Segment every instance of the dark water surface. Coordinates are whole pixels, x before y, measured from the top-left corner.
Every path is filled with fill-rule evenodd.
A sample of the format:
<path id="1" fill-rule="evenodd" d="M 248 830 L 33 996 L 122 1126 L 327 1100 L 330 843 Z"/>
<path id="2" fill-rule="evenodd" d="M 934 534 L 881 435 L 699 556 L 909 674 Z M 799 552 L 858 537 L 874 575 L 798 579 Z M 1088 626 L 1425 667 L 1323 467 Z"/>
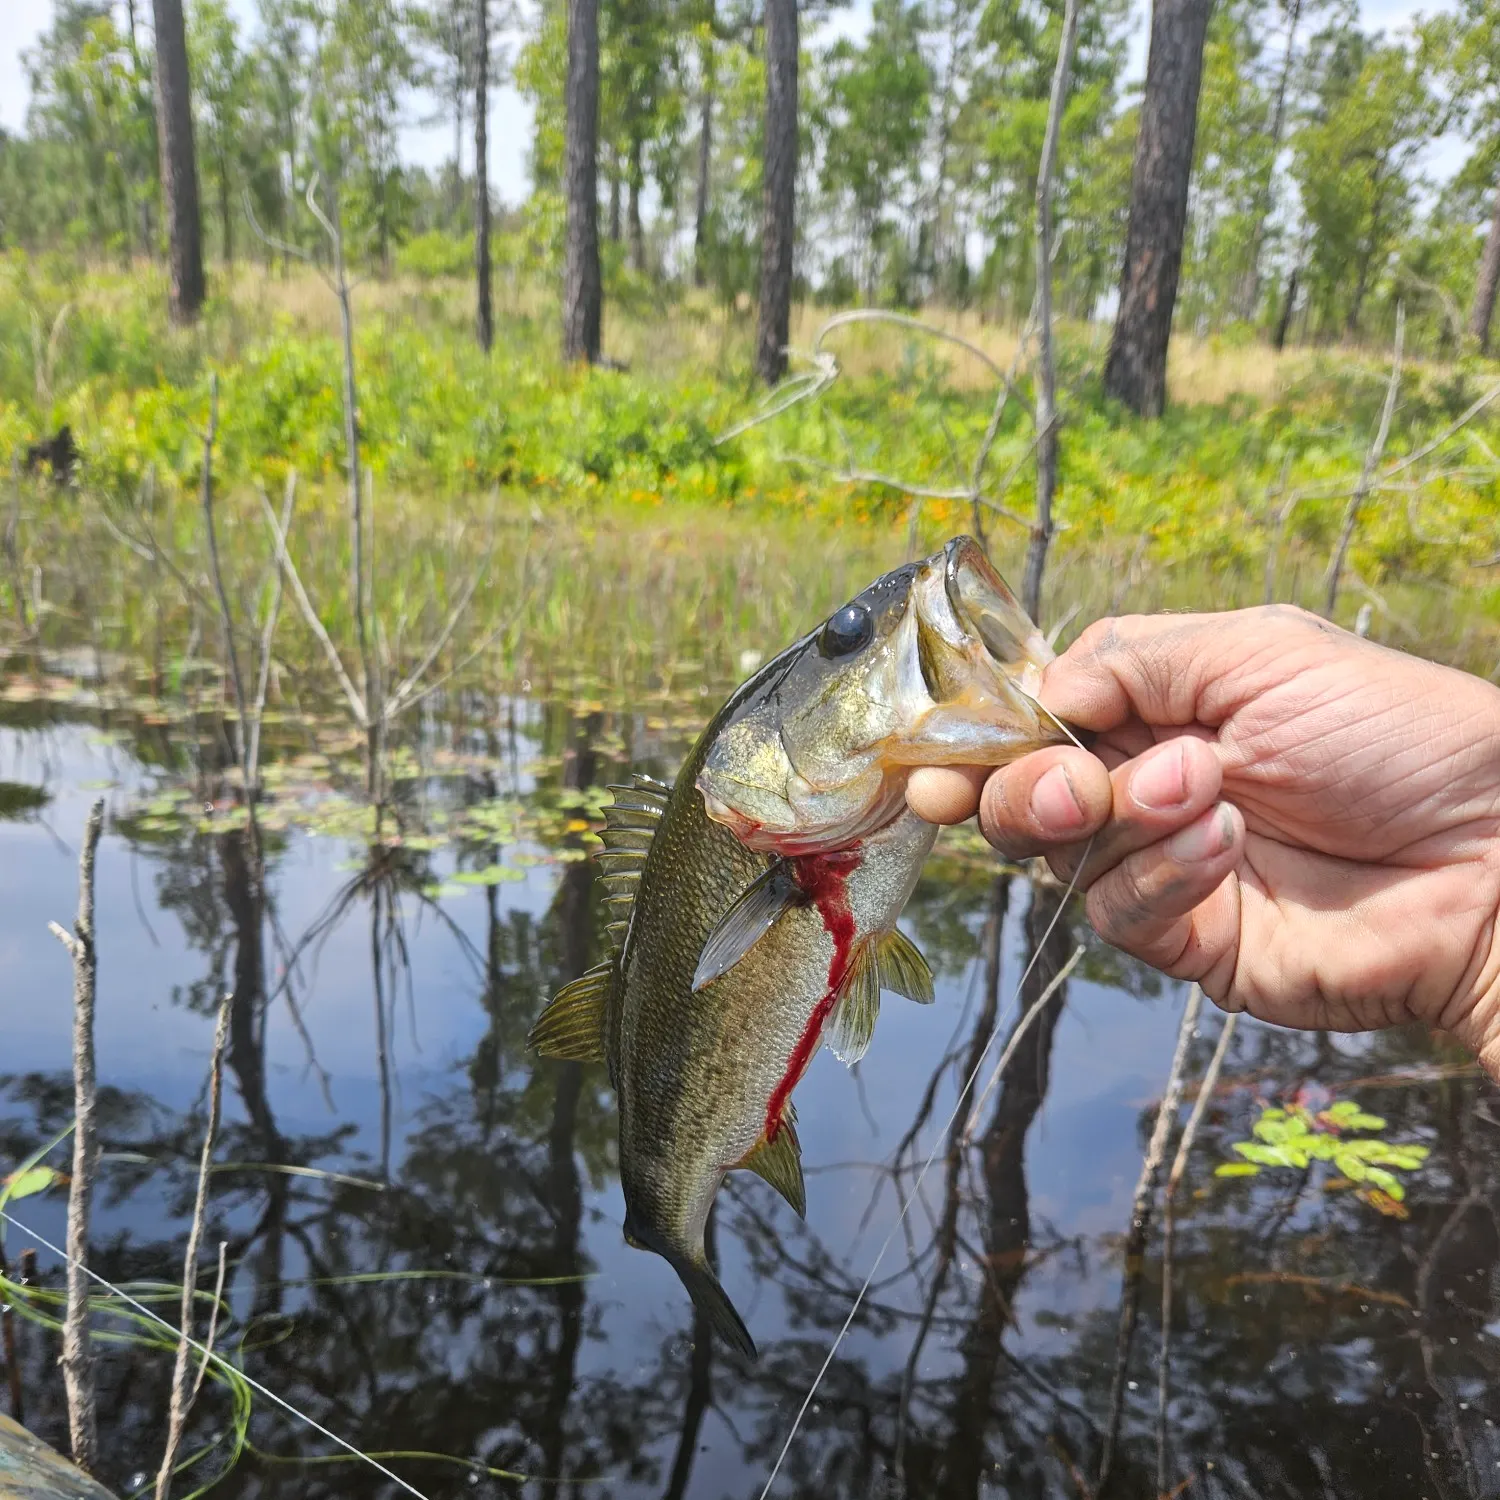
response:
<path id="1" fill-rule="evenodd" d="M 585 833 L 596 813 L 587 791 L 633 767 L 667 778 L 702 716 L 693 701 L 615 717 L 594 704 L 471 703 L 396 761 L 400 841 L 368 842 L 353 804 L 328 796 L 345 736 L 282 730 L 269 751 L 265 902 L 221 776 L 218 725 L 133 708 L 104 715 L 60 685 L 11 693 L 0 736 L 0 1176 L 71 1120 L 69 964 L 46 922 L 73 922 L 78 839 L 92 798 L 108 799 L 98 885 L 102 1167 L 93 1264 L 111 1283 L 180 1282 L 218 997 L 233 993 L 224 1113 L 201 1282 L 226 1241 L 229 1319 L 218 1341 L 254 1379 L 365 1452 L 440 1455 L 383 1459 L 422 1495 L 755 1496 L 929 1152 L 936 1158 L 791 1446 L 772 1493 L 827 1496 L 1095 1496 L 1109 1418 L 1130 1203 L 1185 997 L 1094 945 L 1028 1029 L 1002 1082 L 948 1133 L 958 1083 L 995 1025 L 1002 1041 L 1085 936 L 1071 911 L 1040 941 L 1059 899 L 958 846 L 930 866 L 906 922 L 940 975 L 935 1007 L 887 998 L 873 1049 L 855 1074 L 822 1054 L 797 1093 L 810 1206 L 804 1226 L 759 1179 L 735 1173 L 720 1196 L 714 1230 L 723 1279 L 763 1351 L 753 1367 L 708 1344 L 670 1267 L 622 1244 L 612 1101 L 603 1069 L 534 1060 L 523 1041 L 546 996 L 605 951 Z M 1500 1220 L 1500 1098 L 1420 1037 L 1295 1037 L 1247 1022 L 1238 1033 L 1179 1194 L 1164 1487 L 1157 1480 L 1162 1234 L 1148 1236 L 1109 1495 L 1439 1497 L 1500 1495 Z M 1430 1146 L 1399 1219 L 1295 1169 L 1216 1179 L 1260 1109 L 1298 1093 L 1352 1099 L 1388 1119 L 1387 1137 Z M 403 1492 L 362 1463 L 338 1462 L 330 1440 L 256 1394 L 244 1451 L 215 1492 L 223 1497 L 386 1497 Z M 109 1480 L 124 1493 L 154 1474 L 163 1440 L 171 1358 L 119 1341 L 102 1346 L 101 1430 Z M 64 1447 L 67 1427 L 53 1336 L 20 1324 L 26 1419 Z M 223 1441 L 192 1473 L 203 1484 L 230 1460 L 231 1393 L 208 1384 L 185 1448 Z M 22 1225 L 61 1244 L 65 1206 L 55 1193 L 12 1206 Z M 1203 1016 L 1188 1076 L 1201 1076 L 1222 1022 Z M 4 1242 L 13 1275 L 29 1235 L 10 1225 Z M 42 1252 L 42 1282 L 61 1285 L 58 1257 Z"/>

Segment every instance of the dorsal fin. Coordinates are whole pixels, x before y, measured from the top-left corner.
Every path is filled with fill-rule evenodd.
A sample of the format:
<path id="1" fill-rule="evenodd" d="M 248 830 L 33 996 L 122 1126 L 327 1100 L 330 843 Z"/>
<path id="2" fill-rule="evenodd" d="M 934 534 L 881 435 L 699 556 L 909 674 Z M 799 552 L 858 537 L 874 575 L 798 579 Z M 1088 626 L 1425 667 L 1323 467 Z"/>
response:
<path id="1" fill-rule="evenodd" d="M 560 989 L 544 1009 L 528 1035 L 528 1043 L 543 1056 L 576 1061 L 599 1061 L 605 1059 L 606 1008 L 615 977 L 615 961 L 611 959 L 594 967 Z"/>
<path id="2" fill-rule="evenodd" d="M 671 789 L 648 777 L 636 773 L 628 786 L 610 786 L 614 801 L 605 810 L 605 827 L 600 836 L 603 847 L 595 855 L 606 892 L 607 930 L 617 952 L 623 949 L 634 899 L 654 834 L 667 805 Z"/>
<path id="3" fill-rule="evenodd" d="M 772 1140 L 762 1135 L 737 1166 L 757 1174 L 781 1195 L 798 1215 L 805 1218 L 806 1196 L 800 1156 L 800 1144 L 795 1127 L 796 1114 L 792 1102 L 788 1098 L 779 1125 Z"/>

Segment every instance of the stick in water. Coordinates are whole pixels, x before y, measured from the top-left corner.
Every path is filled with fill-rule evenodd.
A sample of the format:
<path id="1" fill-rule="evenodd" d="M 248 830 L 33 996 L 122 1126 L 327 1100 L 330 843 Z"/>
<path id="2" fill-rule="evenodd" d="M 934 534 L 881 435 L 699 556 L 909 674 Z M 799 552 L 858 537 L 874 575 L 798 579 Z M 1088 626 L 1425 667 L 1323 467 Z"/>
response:
<path id="1" fill-rule="evenodd" d="M 62 1360 L 69 1416 L 71 1454 L 75 1464 L 87 1474 L 96 1473 L 98 1460 L 96 1398 L 88 1314 L 88 1285 L 86 1270 L 92 1193 L 99 1155 L 96 1121 L 96 1083 L 94 1025 L 97 962 L 94 915 L 96 853 L 102 830 L 104 803 L 102 797 L 94 802 L 86 823 L 79 873 L 79 905 L 73 934 L 54 922 L 48 927 L 69 952 L 74 967 L 74 1013 L 73 1064 L 76 1128 L 67 1222 L 68 1274 Z"/>

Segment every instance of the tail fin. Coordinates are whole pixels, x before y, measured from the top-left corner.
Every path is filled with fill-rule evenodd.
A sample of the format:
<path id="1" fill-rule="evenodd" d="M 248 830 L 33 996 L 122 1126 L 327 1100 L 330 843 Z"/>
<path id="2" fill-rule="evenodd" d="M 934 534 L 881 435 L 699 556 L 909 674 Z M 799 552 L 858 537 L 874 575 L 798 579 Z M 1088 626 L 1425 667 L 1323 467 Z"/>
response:
<path id="1" fill-rule="evenodd" d="M 639 1221 L 628 1205 L 623 1228 L 627 1242 L 634 1247 L 661 1255 L 675 1270 L 698 1310 L 726 1345 L 752 1360 L 758 1358 L 758 1351 L 749 1332 L 720 1283 L 700 1244 L 696 1252 L 679 1250 L 647 1222 Z"/>
<path id="2" fill-rule="evenodd" d="M 673 1265 L 699 1312 L 704 1315 L 713 1329 L 728 1346 L 751 1360 L 757 1359 L 757 1348 L 749 1332 L 715 1274 L 707 1264 L 674 1259 Z"/>

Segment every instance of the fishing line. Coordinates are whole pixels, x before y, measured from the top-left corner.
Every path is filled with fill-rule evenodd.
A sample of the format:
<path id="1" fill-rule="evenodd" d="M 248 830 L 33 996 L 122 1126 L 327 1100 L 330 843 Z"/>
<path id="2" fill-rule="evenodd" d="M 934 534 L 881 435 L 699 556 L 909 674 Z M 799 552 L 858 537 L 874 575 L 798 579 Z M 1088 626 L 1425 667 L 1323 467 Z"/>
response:
<path id="1" fill-rule="evenodd" d="M 797 1414 L 758 1500 L 766 1500 L 817 1392 L 872 1285 L 884 1257 L 904 1223 L 919 1194 L 926 1175 L 946 1141 L 951 1128 L 969 1096 L 999 1029 L 993 1029 L 968 1075 L 950 1113 L 936 1137 L 935 1142 L 880 1249 Z M 1061 900 L 1018 981 L 1012 998 L 1017 1001 L 1077 887 L 1078 879 L 1095 842 L 1091 836 Z M 1046 1007 L 1039 1003 L 1021 1018 L 1002 1053 L 997 1072 L 1003 1070 L 1031 1021 Z"/>
<path id="2" fill-rule="evenodd" d="M 188 1346 L 209 1360 L 232 1372 L 234 1376 L 340 1448 L 373 1468 L 417 1500 L 429 1500 L 426 1495 L 383 1465 L 325 1427 L 191 1337 L 184 1334 L 147 1306 L 115 1286 L 86 1265 L 72 1260 L 67 1253 L 17 1219 L 6 1210 L 0 1208 L 0 1218 L 71 1266 L 77 1263 L 85 1275 L 137 1312 L 164 1328 L 176 1338 L 185 1338 Z"/>

